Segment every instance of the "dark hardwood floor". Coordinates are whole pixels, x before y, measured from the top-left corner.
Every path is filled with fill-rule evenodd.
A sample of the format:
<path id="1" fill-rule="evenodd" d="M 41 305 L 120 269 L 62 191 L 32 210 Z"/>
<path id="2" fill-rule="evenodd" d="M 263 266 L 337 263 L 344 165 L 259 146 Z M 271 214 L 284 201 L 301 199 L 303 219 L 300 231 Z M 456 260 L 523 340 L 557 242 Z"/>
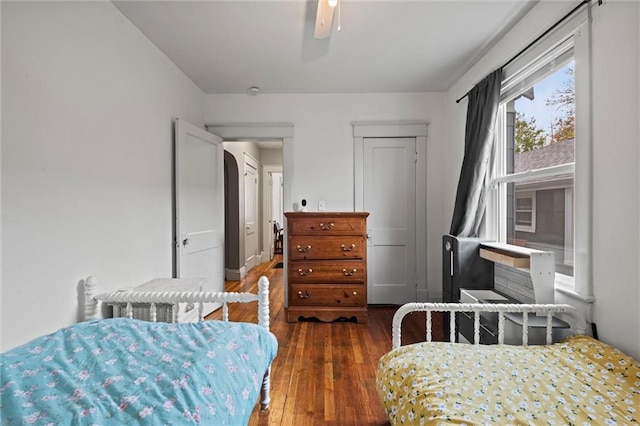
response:
<path id="1" fill-rule="evenodd" d="M 328 323 L 312 322 L 287 323 L 284 305 L 284 289 L 283 270 L 272 267 L 282 260 L 278 255 L 274 260 L 255 267 L 243 281 L 227 282 L 225 291 L 244 291 L 257 292 L 257 280 L 263 274 L 270 280 L 270 308 L 271 330 L 279 341 L 278 354 L 272 365 L 271 376 L 271 401 L 270 410 L 260 412 L 257 406 L 250 419 L 250 425 L 383 425 L 388 423 L 375 389 L 375 372 L 379 358 L 391 349 L 391 321 L 398 306 L 369 306 L 369 323 L 341 322 Z M 403 345 L 424 340 L 425 315 L 417 313 L 406 317 L 402 328 Z M 238 321 L 257 321 L 257 303 L 245 304 L 230 304 L 229 309 L 230 319 Z M 222 313 L 217 311 L 209 315 L 206 319 L 219 319 Z M 441 329 L 434 317 L 434 330 Z"/>

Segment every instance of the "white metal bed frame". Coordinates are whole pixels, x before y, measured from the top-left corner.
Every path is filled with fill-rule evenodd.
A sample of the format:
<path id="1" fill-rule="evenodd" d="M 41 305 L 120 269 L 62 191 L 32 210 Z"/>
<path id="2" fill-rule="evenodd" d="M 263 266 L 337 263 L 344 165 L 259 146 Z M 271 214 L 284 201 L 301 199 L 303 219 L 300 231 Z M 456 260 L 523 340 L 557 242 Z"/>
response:
<path id="1" fill-rule="evenodd" d="M 258 302 L 258 325 L 269 331 L 270 327 L 269 294 L 269 282 L 266 276 L 259 277 L 257 294 L 245 292 L 195 292 L 183 291 L 161 292 L 128 290 L 124 291 L 114 291 L 97 294 L 97 282 L 91 275 L 84 282 L 84 320 L 97 319 L 101 318 L 99 307 L 100 302 L 107 303 L 126 303 L 125 316 L 133 319 L 133 303 L 150 303 L 150 320 L 155 323 L 157 319 L 156 304 L 167 304 L 190 303 L 197 304 L 199 312 L 198 318 L 202 321 L 203 315 L 203 303 L 221 303 L 223 308 L 222 321 L 229 321 L 228 310 L 228 303 L 241 303 Z M 261 410 L 269 409 L 270 397 L 270 366 L 263 379 L 260 400 Z"/>
<path id="2" fill-rule="evenodd" d="M 401 326 L 403 318 L 411 312 L 426 312 L 426 342 L 432 342 L 432 312 L 438 312 L 449 313 L 449 325 L 450 331 L 449 342 L 456 342 L 456 312 L 474 312 L 474 344 L 480 344 L 480 313 L 498 313 L 498 345 L 504 344 L 505 313 L 522 313 L 522 344 L 526 346 L 529 340 L 529 314 L 546 317 L 546 345 L 552 344 L 552 322 L 554 314 L 562 314 L 578 334 L 586 334 L 587 323 L 583 316 L 572 305 L 560 304 L 498 304 L 476 303 L 408 303 L 400 307 L 394 315 L 392 325 L 392 348 L 395 349 L 401 346 Z"/>

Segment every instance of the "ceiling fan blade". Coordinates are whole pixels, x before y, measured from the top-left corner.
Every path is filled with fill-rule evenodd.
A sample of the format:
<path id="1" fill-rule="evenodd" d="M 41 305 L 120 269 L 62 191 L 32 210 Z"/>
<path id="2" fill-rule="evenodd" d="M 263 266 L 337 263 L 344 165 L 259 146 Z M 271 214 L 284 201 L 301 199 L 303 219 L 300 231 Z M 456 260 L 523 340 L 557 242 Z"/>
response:
<path id="1" fill-rule="evenodd" d="M 332 29 L 332 24 L 334 12 L 334 8 L 328 5 L 328 0 L 318 0 L 316 19 L 315 25 L 314 38 L 319 39 L 324 39 L 330 36 Z"/>

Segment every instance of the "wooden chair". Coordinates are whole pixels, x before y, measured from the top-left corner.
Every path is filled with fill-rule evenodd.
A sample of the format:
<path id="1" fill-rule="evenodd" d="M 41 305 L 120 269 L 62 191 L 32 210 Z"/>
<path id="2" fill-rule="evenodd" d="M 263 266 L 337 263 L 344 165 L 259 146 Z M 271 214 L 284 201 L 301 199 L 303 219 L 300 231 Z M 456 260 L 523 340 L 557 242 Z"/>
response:
<path id="1" fill-rule="evenodd" d="M 283 254 L 283 229 L 279 224 L 278 222 L 274 222 L 274 254 Z"/>

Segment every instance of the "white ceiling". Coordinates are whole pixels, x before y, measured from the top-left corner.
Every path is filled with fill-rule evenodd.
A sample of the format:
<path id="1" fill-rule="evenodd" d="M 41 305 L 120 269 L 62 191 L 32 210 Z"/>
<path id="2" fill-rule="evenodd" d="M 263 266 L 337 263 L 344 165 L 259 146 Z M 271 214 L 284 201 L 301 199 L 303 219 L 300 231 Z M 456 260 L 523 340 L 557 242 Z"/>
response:
<path id="1" fill-rule="evenodd" d="M 318 40 L 313 37 L 317 2 L 301 0 L 169 1 L 113 1 L 117 8 L 207 94 L 227 94 L 248 93 L 250 86 L 259 86 L 262 93 L 322 93 L 441 92 L 446 90 L 507 30 L 536 3 L 529 0 L 413 0 L 343 0 L 341 7 L 341 31 L 337 32 L 337 12 L 334 18 L 332 35 L 328 39 Z"/>

